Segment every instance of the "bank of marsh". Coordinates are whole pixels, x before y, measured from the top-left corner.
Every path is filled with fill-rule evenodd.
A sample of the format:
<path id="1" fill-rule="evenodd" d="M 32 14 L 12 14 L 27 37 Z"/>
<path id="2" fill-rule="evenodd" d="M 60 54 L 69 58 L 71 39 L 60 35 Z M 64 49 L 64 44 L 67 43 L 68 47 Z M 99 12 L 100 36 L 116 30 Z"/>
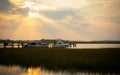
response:
<path id="1" fill-rule="evenodd" d="M 56 48 L 16 48 L 16 49 L 11 48 L 9 49 L 0 49 L 0 64 L 5 65 L 14 65 L 29 66 L 40 66 L 44 68 L 51 69 L 69 69 L 86 70 L 108 70 L 115 71 L 119 72 L 120 70 L 120 50 L 118 48 L 114 49 L 115 48 L 99 49 L 74 49 Z"/>

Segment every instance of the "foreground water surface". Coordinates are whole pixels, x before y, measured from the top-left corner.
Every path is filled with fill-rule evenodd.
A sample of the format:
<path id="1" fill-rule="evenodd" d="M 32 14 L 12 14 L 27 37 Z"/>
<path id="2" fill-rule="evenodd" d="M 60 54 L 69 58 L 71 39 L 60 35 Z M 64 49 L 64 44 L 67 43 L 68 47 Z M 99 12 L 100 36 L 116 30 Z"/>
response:
<path id="1" fill-rule="evenodd" d="M 18 66 L 8 66 L 0 65 L 0 75 L 120 75 L 119 73 L 116 73 L 112 72 L 114 73 L 104 72 L 105 73 L 101 72 L 90 72 L 84 71 L 86 72 L 82 71 L 64 71 L 66 70 L 62 71 L 55 71 L 43 69 L 40 67 L 31 67 L 25 68 Z"/>

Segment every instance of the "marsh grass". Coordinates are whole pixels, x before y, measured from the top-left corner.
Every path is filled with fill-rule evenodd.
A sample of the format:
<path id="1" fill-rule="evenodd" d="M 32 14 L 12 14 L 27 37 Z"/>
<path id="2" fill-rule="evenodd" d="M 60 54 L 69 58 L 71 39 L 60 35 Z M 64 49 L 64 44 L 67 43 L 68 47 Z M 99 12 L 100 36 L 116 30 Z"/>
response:
<path id="1" fill-rule="evenodd" d="M 11 48 L 9 49 L 0 49 L 0 64 L 5 65 L 20 65 L 24 67 L 35 66 L 39 66 L 43 68 L 49 69 L 60 70 L 58 69 L 63 70 L 69 69 L 72 70 L 85 70 L 102 71 L 111 71 L 120 72 L 120 50 L 117 48 L 98 49 L 74 49 L 56 48 L 19 48 L 13 49 L 15 48 Z"/>

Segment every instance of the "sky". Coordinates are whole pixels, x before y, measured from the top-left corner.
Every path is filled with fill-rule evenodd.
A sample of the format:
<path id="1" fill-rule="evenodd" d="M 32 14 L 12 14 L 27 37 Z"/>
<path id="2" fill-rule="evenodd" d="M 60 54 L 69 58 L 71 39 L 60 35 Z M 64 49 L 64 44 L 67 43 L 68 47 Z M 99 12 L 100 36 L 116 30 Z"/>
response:
<path id="1" fill-rule="evenodd" d="M 50 39 L 54 39 L 73 40 L 80 40 L 84 41 L 97 40 L 120 40 L 120 0 L 0 0 L 0 39 L 4 39 L 21 40 L 31 40 Z"/>

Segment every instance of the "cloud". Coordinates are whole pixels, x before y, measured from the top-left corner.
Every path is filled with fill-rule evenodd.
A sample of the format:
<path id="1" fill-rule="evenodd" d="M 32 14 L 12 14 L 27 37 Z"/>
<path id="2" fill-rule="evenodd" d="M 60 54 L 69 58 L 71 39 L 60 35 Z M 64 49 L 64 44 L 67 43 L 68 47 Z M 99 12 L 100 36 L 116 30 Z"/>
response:
<path id="1" fill-rule="evenodd" d="M 33 39 L 52 38 L 57 38 L 75 40 L 120 40 L 120 36 L 119 32 L 120 28 L 120 15 L 119 17 L 120 9 L 120 1 L 118 0 L 93 0 L 47 0 L 8 0 L 10 1 L 4 0 L 6 1 L 1 0 L 1 1 L 3 4 L 7 4 L 8 5 L 4 8 L 1 7 L 0 14 L 0 32 L 1 36 L 0 38 L 6 38 L 10 36 L 14 36 L 9 38 L 16 39 Z M 5 11 L 10 11 L 6 13 Z M 7 33 L 10 32 L 14 34 Z M 5 5 L 0 5 L 3 6 Z"/>
<path id="2" fill-rule="evenodd" d="M 70 9 L 65 9 L 67 10 L 63 10 L 53 11 L 44 11 L 43 14 L 52 19 L 61 19 L 65 17 L 70 15 L 74 15 L 75 12 L 74 11 Z"/>
<path id="3" fill-rule="evenodd" d="M 6 12 L 11 9 L 13 5 L 7 0 L 0 0 L 0 12 Z"/>
<path id="4" fill-rule="evenodd" d="M 9 0 L 10 3 L 14 5 L 14 6 L 18 8 L 22 8 L 24 4 L 24 1 L 22 0 Z"/>
<path id="5" fill-rule="evenodd" d="M 49 0 L 51 1 L 45 0 L 23 0 L 25 1 L 21 0 L 9 0 L 11 3 L 20 8 L 24 6 L 25 4 L 30 5 L 37 6 L 37 9 L 44 10 L 54 10 L 52 11 L 56 10 L 60 10 L 72 8 L 79 8 L 84 6 L 88 4 L 88 1 L 86 0 L 78 0 L 72 1 L 74 0 Z"/>
<path id="6" fill-rule="evenodd" d="M 29 8 L 18 8 L 14 10 L 10 13 L 15 14 L 20 14 L 24 16 L 28 16 L 28 14 L 30 10 Z"/>
<path id="7" fill-rule="evenodd" d="M 1 25 L 8 26 L 8 27 L 14 25 L 14 24 L 17 25 L 14 23 L 19 23 L 22 16 L 21 14 L 13 14 L 15 15 L 12 14 L 0 13 L 0 27 Z M 11 17 L 12 17 L 12 18 L 11 19 Z"/>
<path id="8" fill-rule="evenodd" d="M 19 1 L 13 0 L 0 0 L 0 13 L 6 13 L 6 15 L 9 14 L 14 14 L 12 15 L 17 14 L 21 14 L 25 16 L 27 16 L 29 9 L 30 8 L 28 8 L 19 7 L 23 5 L 20 3 L 22 1 L 18 0 Z M 16 6 L 16 4 L 17 4 L 17 5 Z"/>

